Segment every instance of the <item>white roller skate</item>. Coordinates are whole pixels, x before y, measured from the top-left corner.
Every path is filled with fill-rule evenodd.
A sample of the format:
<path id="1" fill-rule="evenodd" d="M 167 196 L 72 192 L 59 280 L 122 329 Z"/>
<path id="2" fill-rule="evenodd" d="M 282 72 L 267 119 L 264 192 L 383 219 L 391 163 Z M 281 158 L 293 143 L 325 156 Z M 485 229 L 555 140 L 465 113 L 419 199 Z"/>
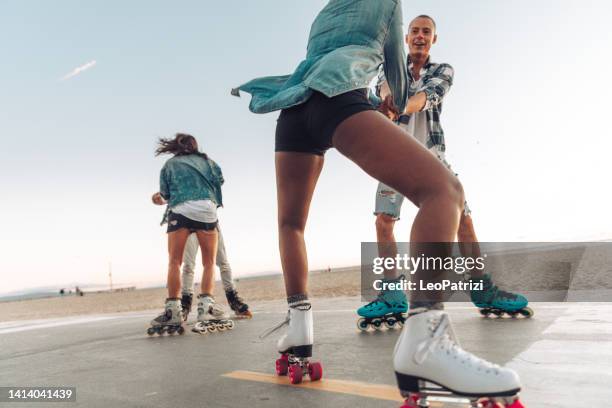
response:
<path id="1" fill-rule="evenodd" d="M 265 337 L 285 325 L 289 326 L 286 334 L 281 337 L 277 344 L 277 348 L 281 356 L 276 362 L 276 372 L 278 376 L 288 375 L 291 383 L 296 384 L 301 383 L 304 375 L 308 374 L 311 381 L 316 381 L 321 379 L 322 375 L 322 365 L 318 362 L 311 362 L 308 360 L 312 357 L 313 337 L 313 320 L 311 304 L 306 302 L 290 307 L 285 321 L 275 327 L 261 337 Z"/>
<path id="2" fill-rule="evenodd" d="M 523 408 L 517 395 L 521 387 L 518 375 L 513 370 L 496 365 L 479 358 L 462 349 L 456 339 L 448 316 L 444 311 L 431 310 L 412 315 L 408 318 L 394 351 L 394 367 L 400 391 L 406 400 L 402 408 L 413 408 L 428 407 L 427 397 L 440 397 L 453 400 L 469 400 L 471 407 L 498 408 Z"/>
<path id="3" fill-rule="evenodd" d="M 229 315 L 223 307 L 215 302 L 213 297 L 205 295 L 198 295 L 198 320 L 192 329 L 193 332 L 202 334 L 211 333 L 219 331 L 220 332 L 233 329 L 235 323 L 229 317 Z"/>
<path id="4" fill-rule="evenodd" d="M 151 336 L 155 334 L 161 335 L 165 333 L 170 334 L 178 333 L 179 334 L 183 334 L 184 332 L 182 311 L 180 299 L 172 299 L 166 299 L 165 310 L 163 313 L 151 321 L 151 327 L 147 329 L 147 334 Z"/>

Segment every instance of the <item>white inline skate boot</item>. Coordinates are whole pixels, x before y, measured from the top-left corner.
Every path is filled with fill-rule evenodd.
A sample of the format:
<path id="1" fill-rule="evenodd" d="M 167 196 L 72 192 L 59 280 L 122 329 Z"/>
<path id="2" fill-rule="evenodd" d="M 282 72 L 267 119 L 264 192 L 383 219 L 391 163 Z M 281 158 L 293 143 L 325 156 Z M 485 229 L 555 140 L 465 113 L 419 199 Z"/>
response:
<path id="1" fill-rule="evenodd" d="M 163 335 L 164 333 L 173 334 L 176 332 L 180 334 L 184 333 L 182 310 L 180 299 L 167 298 L 164 312 L 151 321 L 151 326 L 147 330 L 147 334 L 151 336 L 154 334 Z"/>
<path id="2" fill-rule="evenodd" d="M 517 395 L 521 387 L 518 375 L 513 370 L 496 365 L 479 358 L 461 348 L 456 339 L 448 315 L 441 310 L 430 310 L 412 315 L 407 320 L 404 328 L 396 344 L 394 352 L 394 367 L 400 391 L 406 400 L 402 408 L 419 408 L 428 406 L 427 400 L 428 396 L 449 398 L 456 400 L 469 400 L 472 407 L 495 408 L 523 408 Z"/>
<path id="3" fill-rule="evenodd" d="M 316 381 L 321 379 L 322 375 L 322 365 L 318 362 L 310 362 L 309 359 L 312 355 L 313 342 L 314 338 L 313 331 L 313 324 L 312 307 L 309 302 L 304 302 L 297 305 L 290 307 L 285 321 L 275 327 L 263 336 L 264 337 L 277 330 L 284 325 L 289 325 L 287 332 L 280 338 L 277 344 L 277 348 L 282 357 L 276 360 L 276 372 L 278 376 L 288 375 L 291 383 L 296 384 L 301 383 L 304 375 L 308 374 L 311 381 Z"/>
<path id="4" fill-rule="evenodd" d="M 235 323 L 229 317 L 229 315 L 222 305 L 217 304 L 212 296 L 204 295 L 198 295 L 198 320 L 191 331 L 202 334 L 211 333 L 218 331 L 221 332 L 227 330 L 233 329 Z"/>

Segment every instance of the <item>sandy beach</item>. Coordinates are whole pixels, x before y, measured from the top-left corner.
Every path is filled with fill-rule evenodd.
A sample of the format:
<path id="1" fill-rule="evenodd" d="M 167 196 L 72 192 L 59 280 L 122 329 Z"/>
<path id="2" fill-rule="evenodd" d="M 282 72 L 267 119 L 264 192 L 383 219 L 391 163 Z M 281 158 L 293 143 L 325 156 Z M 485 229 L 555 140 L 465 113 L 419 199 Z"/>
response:
<path id="1" fill-rule="evenodd" d="M 542 247 L 526 246 L 519 249 L 493 253 L 487 259 L 487 271 L 492 273 L 495 283 L 504 289 L 525 294 L 530 301 L 560 302 L 569 300 L 576 301 L 612 301 L 612 277 L 609 266 L 612 262 L 612 251 L 610 243 L 569 243 Z M 84 296 L 71 296 L 4 302 L 0 302 L 0 321 L 29 320 L 80 315 L 114 313 L 161 309 L 167 294 L 165 287 L 112 293 L 88 293 Z M 309 293 L 312 298 L 331 298 L 345 296 L 359 296 L 362 288 L 371 288 L 373 280 L 378 276 L 371 273 L 371 268 L 365 268 L 362 275 L 358 266 L 310 272 Z M 281 274 L 235 280 L 240 295 L 249 305 L 256 305 L 258 301 L 264 301 L 284 299 L 285 293 Z M 214 294 L 218 302 L 226 304 L 221 282 L 217 280 Z M 465 294 L 456 291 L 455 301 L 470 301 Z M 376 295 L 374 290 L 364 292 L 365 298 L 370 299 Z M 491 245 L 482 244 L 483 253 L 489 252 Z"/>
<path id="2" fill-rule="evenodd" d="M 163 308 L 164 299 L 168 296 L 165 288 L 153 288 L 151 289 L 139 289 L 132 291 L 109 293 L 88 293 L 84 296 L 71 296 L 4 302 L 0 302 L 0 321 L 28 320 L 94 314 L 130 312 Z M 355 296 L 359 295 L 361 282 L 359 266 L 330 271 L 311 271 L 309 284 L 310 294 L 314 297 L 322 297 Z M 261 301 L 281 299 L 285 297 L 282 275 L 236 279 L 236 285 L 240 295 L 249 305 Z M 215 297 L 219 303 L 227 304 L 221 282 L 217 281 L 215 285 Z"/>

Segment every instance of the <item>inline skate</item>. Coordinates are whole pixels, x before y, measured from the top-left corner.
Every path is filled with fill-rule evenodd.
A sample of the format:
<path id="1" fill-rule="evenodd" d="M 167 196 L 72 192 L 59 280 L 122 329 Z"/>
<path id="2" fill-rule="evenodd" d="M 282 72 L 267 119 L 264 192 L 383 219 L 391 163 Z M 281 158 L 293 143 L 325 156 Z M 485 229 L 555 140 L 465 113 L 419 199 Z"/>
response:
<path id="1" fill-rule="evenodd" d="M 191 310 L 192 306 L 193 294 L 191 293 L 183 293 L 182 296 L 181 301 L 182 313 L 184 321 L 188 321 L 188 316 Z"/>
<path id="2" fill-rule="evenodd" d="M 471 408 L 524 408 L 518 398 L 518 393 L 521 388 L 519 377 L 513 370 L 499 366 L 479 358 L 462 349 L 457 341 L 448 316 L 444 311 L 430 310 L 411 315 L 408 319 L 395 347 L 393 363 L 399 388 L 405 402 L 402 408 L 424 408 L 428 406 L 428 397 L 442 397 L 460 403 L 469 402 Z"/>
<path id="3" fill-rule="evenodd" d="M 225 292 L 228 303 L 230 307 L 233 311 L 236 318 L 241 319 L 248 319 L 252 318 L 252 314 L 247 304 L 242 301 L 244 300 L 240 297 L 235 289 L 230 289 Z"/>
<path id="4" fill-rule="evenodd" d="M 479 308 L 480 314 L 485 317 L 492 315 L 502 318 L 504 314 L 514 318 L 520 315 L 526 318 L 532 317 L 534 313 L 532 309 L 527 307 L 528 301 L 523 295 L 507 292 L 500 289 L 493 283 L 490 274 L 486 274 L 479 278 L 471 278 L 471 282 L 482 282 L 481 290 L 471 290 L 470 295 L 471 299 L 475 306 Z"/>
<path id="5" fill-rule="evenodd" d="M 233 329 L 235 323 L 229 317 L 229 315 L 221 305 L 217 304 L 212 296 L 206 295 L 198 295 L 198 320 L 191 331 L 201 334 L 220 332 Z"/>
<path id="6" fill-rule="evenodd" d="M 151 321 L 151 326 L 147 330 L 147 334 L 151 336 L 155 334 L 162 335 L 166 333 L 171 335 L 175 333 L 182 334 L 184 333 L 183 320 L 180 299 L 176 298 L 167 298 L 165 306 L 165 311 L 160 315 Z"/>
<path id="7" fill-rule="evenodd" d="M 371 326 L 377 330 L 382 329 L 383 325 L 390 329 L 395 328 L 401 328 L 406 320 L 406 314 L 408 310 L 408 305 L 407 298 L 404 292 L 400 290 L 390 290 L 386 291 L 381 291 L 375 300 L 359 308 L 357 312 L 360 317 L 357 322 L 358 329 L 365 332 Z"/>

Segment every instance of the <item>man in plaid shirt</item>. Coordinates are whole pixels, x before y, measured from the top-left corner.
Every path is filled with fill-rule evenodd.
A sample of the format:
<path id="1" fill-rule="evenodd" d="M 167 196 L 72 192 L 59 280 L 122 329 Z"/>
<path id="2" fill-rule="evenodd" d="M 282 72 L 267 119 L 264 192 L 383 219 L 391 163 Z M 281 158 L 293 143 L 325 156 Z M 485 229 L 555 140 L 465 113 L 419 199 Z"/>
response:
<path id="1" fill-rule="evenodd" d="M 407 63 L 409 82 L 409 100 L 404 112 L 398 112 L 393 105 L 390 91 L 382 73 L 379 77 L 377 88 L 377 95 L 382 101 L 379 110 L 393 120 L 410 135 L 416 138 L 444 163 L 448 169 L 453 171 L 445 158 L 445 149 L 444 134 L 440 121 L 443 100 L 453 84 L 454 71 L 451 65 L 432 62 L 429 53 L 431 47 L 437 40 L 435 21 L 429 16 L 421 15 L 411 20 L 405 40 L 410 50 Z M 395 257 L 398 251 L 394 234 L 394 226 L 399 217 L 404 197 L 392 188 L 380 182 L 376 194 L 376 203 L 375 207 L 377 240 L 380 257 Z M 471 277 L 485 280 L 485 291 L 481 293 L 472 293 L 472 299 L 477 306 L 483 308 L 497 308 L 506 312 L 526 309 L 527 301 L 523 296 L 502 291 L 492 284 L 489 275 L 483 275 L 483 270 L 471 270 Z M 396 291 L 397 293 L 382 294 L 374 301 L 358 310 L 360 316 L 371 317 L 376 314 L 405 312 L 407 305 L 403 291 Z M 466 201 L 464 211 L 461 216 L 459 229 L 457 235 L 462 256 L 476 258 L 481 255 L 469 208 Z M 384 277 L 388 280 L 398 279 L 395 269 L 384 270 Z"/>

